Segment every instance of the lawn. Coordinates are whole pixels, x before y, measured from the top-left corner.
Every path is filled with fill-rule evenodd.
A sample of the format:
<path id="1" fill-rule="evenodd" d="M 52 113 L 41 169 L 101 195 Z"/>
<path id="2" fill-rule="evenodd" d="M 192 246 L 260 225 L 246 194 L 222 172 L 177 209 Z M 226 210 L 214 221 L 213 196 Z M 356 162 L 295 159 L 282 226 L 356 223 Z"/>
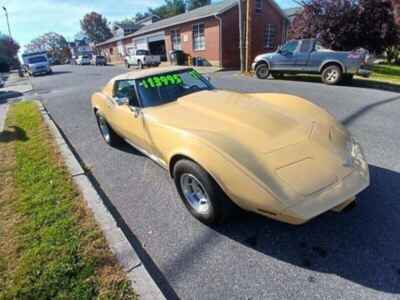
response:
<path id="1" fill-rule="evenodd" d="M 373 69 L 373 73 L 371 77 L 369 78 L 372 80 L 381 81 L 393 84 L 399 84 L 400 86 L 400 66 L 394 65 L 378 64 L 380 65 L 374 65 Z"/>
<path id="2" fill-rule="evenodd" d="M 75 187 L 54 145 L 49 131 L 43 122 L 37 107 L 33 102 L 22 102 L 11 107 L 8 117 L 6 130 L 0 135 L 0 299 L 137 299 L 128 282 L 124 273 L 111 253 L 101 233 Z"/>

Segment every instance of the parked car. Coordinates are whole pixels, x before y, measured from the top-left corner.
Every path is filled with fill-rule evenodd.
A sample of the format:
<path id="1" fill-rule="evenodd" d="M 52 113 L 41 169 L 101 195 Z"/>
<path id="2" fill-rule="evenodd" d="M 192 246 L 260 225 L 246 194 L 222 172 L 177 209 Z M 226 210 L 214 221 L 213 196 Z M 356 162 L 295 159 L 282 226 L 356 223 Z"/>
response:
<path id="1" fill-rule="evenodd" d="M 252 66 L 258 78 L 263 79 L 268 78 L 270 74 L 275 78 L 281 78 L 286 74 L 300 74 L 298 73 L 320 74 L 323 82 L 330 85 L 334 85 L 344 81 L 348 81 L 352 80 L 355 74 L 367 77 L 371 74 L 369 63 L 369 53 L 365 50 L 361 50 L 346 52 L 334 51 L 323 47 L 317 39 L 305 39 L 301 40 L 292 40 L 288 42 L 276 52 L 260 55 L 256 57 Z"/>
<path id="2" fill-rule="evenodd" d="M 22 54 L 23 63 L 23 67 L 25 72 L 32 76 L 34 76 L 42 74 L 52 74 L 52 70 L 50 66 L 49 60 L 47 54 L 48 53 L 44 51 L 42 52 L 36 52 L 26 53 Z"/>
<path id="3" fill-rule="evenodd" d="M 115 77 L 99 92 L 92 95 L 91 102 L 101 133 L 106 143 L 113 146 L 125 141 L 152 159 L 169 172 L 184 203 L 190 212 L 201 221 L 208 224 L 222 221 L 238 207 L 275 219 L 293 224 L 301 224 L 329 210 L 339 211 L 353 203 L 356 195 L 369 186 L 369 171 L 361 146 L 354 140 L 347 129 L 321 108 L 301 98 L 283 94 L 245 94 L 215 89 L 208 80 L 191 68 L 185 67 L 170 67 L 137 71 Z"/>
<path id="4" fill-rule="evenodd" d="M 91 64 L 91 60 L 89 55 L 80 55 L 76 60 L 76 64 L 79 65 L 89 65 Z"/>
<path id="5" fill-rule="evenodd" d="M 91 64 L 95 65 L 98 66 L 96 65 L 100 65 L 104 66 L 107 65 L 107 61 L 105 56 L 99 55 L 93 55 L 91 60 Z"/>
<path id="6" fill-rule="evenodd" d="M 146 66 L 159 66 L 160 64 L 160 56 L 158 55 L 150 55 L 150 52 L 147 50 L 135 49 L 131 49 L 129 55 L 125 57 L 125 64 L 129 69 L 131 65 L 132 66 L 136 66 L 140 69 L 141 69 Z"/>

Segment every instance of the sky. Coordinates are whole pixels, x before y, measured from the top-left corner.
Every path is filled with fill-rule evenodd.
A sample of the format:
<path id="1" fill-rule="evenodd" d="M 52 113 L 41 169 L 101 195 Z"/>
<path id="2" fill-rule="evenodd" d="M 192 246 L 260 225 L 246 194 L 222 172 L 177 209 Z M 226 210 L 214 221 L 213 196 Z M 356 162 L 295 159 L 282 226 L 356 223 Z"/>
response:
<path id="1" fill-rule="evenodd" d="M 75 34 L 80 31 L 80 27 L 79 20 L 88 12 L 95 11 L 103 15 L 111 22 L 134 16 L 138 12 L 142 12 L 146 11 L 148 7 L 155 7 L 163 3 L 165 0 L 64 0 L 0 0 L 0 6 L 5 6 L 8 11 L 12 37 L 22 46 L 28 43 L 33 39 L 47 32 L 56 32 L 64 35 L 67 40 L 72 40 Z M 7 34 L 8 32 L 4 11 L 0 8 L 0 32 Z M 282 8 L 286 8 L 296 6 L 294 0 L 275 0 Z"/>

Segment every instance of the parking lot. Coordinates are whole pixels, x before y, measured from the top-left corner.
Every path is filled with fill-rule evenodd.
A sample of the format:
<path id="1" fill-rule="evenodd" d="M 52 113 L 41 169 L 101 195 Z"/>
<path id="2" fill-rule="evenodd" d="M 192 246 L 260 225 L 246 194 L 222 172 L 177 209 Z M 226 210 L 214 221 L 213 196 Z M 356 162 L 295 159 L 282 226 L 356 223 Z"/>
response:
<path id="1" fill-rule="evenodd" d="M 371 187 L 361 193 L 357 208 L 340 214 L 328 213 L 302 226 L 296 227 L 249 214 L 244 215 L 224 225 L 213 227 L 205 226 L 191 217 L 181 202 L 167 173 L 153 162 L 128 146 L 117 149 L 108 147 L 100 136 L 90 105 L 90 96 L 114 76 L 127 71 L 123 67 L 57 66 L 51 76 L 34 77 L 33 84 L 36 92 L 92 176 L 93 180 L 133 245 L 138 249 L 146 266 L 168 298 L 197 299 L 339 299 L 388 299 L 400 297 L 400 161 L 399 157 L 400 135 L 398 128 L 400 117 L 400 94 L 388 91 L 350 86 L 327 86 L 320 83 L 289 80 L 261 80 L 241 76 L 236 72 L 220 72 L 211 75 L 212 83 L 219 88 L 245 92 L 287 93 L 303 97 L 325 108 L 348 127 L 363 146 L 371 167 Z"/>

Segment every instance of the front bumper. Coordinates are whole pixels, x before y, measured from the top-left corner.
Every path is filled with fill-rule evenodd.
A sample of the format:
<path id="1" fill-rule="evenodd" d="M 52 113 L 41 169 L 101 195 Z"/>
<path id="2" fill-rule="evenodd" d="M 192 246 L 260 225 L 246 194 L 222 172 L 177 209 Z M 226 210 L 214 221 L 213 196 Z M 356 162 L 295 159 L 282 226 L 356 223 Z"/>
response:
<path id="1" fill-rule="evenodd" d="M 322 190 L 305 197 L 297 203 L 286 209 L 274 217 L 274 218 L 288 223 L 297 225 L 302 224 L 317 216 L 330 210 L 339 211 L 350 204 L 355 200 L 355 196 L 368 187 L 370 184 L 369 168 L 362 150 L 359 144 L 353 140 L 351 144 L 351 161 L 344 163 L 347 164 L 351 164 L 351 172 L 347 175 L 336 182 L 332 185 Z"/>

